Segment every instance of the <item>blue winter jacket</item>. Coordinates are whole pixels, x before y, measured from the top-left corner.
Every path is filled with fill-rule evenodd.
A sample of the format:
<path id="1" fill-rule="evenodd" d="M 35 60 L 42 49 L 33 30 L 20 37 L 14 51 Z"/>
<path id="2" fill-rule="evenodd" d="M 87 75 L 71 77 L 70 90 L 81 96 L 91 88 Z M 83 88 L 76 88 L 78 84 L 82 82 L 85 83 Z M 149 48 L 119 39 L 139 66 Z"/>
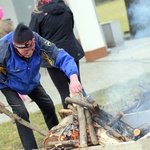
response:
<path id="1" fill-rule="evenodd" d="M 12 41 L 13 33 L 15 32 L 12 32 L 0 39 L 0 89 L 7 87 L 8 87 L 22 94 L 28 94 L 35 88 L 36 88 L 40 81 L 40 72 L 39 74 L 40 65 L 43 67 L 53 67 L 51 66 L 58 68 L 63 71 L 64 71 L 68 77 L 69 79 L 72 74 L 77 74 L 78 76 L 78 70 L 73 57 L 71 56 L 62 49 L 58 49 L 55 45 L 55 44 L 48 41 L 37 34 L 37 33 L 33 32 L 35 40 L 35 50 L 31 58 L 27 61 L 23 59 L 15 52 L 14 47 Z M 1 71 L 4 70 L 5 68 L 5 71 Z"/>

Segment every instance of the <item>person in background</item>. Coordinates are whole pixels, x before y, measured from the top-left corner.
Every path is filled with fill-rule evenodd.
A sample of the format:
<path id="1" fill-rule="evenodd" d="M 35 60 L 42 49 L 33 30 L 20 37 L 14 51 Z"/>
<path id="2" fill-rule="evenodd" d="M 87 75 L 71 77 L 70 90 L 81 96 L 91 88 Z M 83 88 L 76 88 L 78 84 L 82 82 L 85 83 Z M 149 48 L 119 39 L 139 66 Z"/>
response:
<path id="1" fill-rule="evenodd" d="M 10 20 L 12 19 L 3 19 L 4 17 L 4 13 L 3 8 L 0 7 L 0 38 L 1 38 L 10 32 L 14 30 L 14 26 L 12 21 Z"/>
<path id="2" fill-rule="evenodd" d="M 29 23 L 29 27 L 40 35 L 46 39 L 51 41 L 57 45 L 57 47 L 61 47 L 62 48 L 66 51 L 74 58 L 77 65 L 79 72 L 79 61 L 83 56 L 84 58 L 84 53 L 83 49 L 78 41 L 75 36 L 73 31 L 74 25 L 74 21 L 73 14 L 69 7 L 65 4 L 63 0 L 36 0 L 35 5 L 34 11 L 31 14 L 31 19 Z M 70 92 L 68 84 L 70 83 L 69 79 L 65 74 L 64 72 L 58 69 L 53 67 L 48 67 L 50 68 L 47 68 L 49 74 L 52 80 L 60 95 L 63 107 L 66 109 L 67 108 L 67 104 L 65 102 L 65 98 L 69 96 L 70 96 Z M 87 96 L 83 88 L 82 95 L 83 93 L 83 96 Z M 80 82 L 81 82 L 80 77 L 80 72 L 78 76 Z"/>
<path id="3" fill-rule="evenodd" d="M 46 92 L 40 82 L 40 71 L 39 73 L 41 62 L 43 67 L 47 67 L 50 65 L 59 69 L 65 72 L 66 76 L 71 80 L 69 86 L 72 93 L 76 94 L 82 92 L 82 87 L 78 79 L 78 70 L 75 62 L 72 56 L 71 56 L 66 52 L 62 49 L 57 48 L 56 45 L 38 35 L 37 33 L 32 31 L 28 26 L 22 24 L 18 24 L 15 30 L 6 35 L 0 39 L 0 89 L 4 96 L 5 96 L 8 103 L 11 107 L 14 114 L 16 114 L 20 117 L 26 121 L 30 122 L 29 117 L 29 113 L 26 108 L 24 103 L 19 96 L 18 93 L 25 95 L 27 95 L 37 104 L 41 111 L 44 117 L 47 126 L 49 130 L 54 126 L 58 124 L 58 119 L 55 112 L 55 108 L 53 102 L 50 97 Z M 24 149 L 27 150 L 38 149 L 38 147 L 32 130 L 28 128 L 16 121 L 16 124 L 21 141 Z M 12 107 L 15 105 L 20 105 L 17 107 Z M 2 107 L 3 105 L 1 102 L 0 104 Z"/>

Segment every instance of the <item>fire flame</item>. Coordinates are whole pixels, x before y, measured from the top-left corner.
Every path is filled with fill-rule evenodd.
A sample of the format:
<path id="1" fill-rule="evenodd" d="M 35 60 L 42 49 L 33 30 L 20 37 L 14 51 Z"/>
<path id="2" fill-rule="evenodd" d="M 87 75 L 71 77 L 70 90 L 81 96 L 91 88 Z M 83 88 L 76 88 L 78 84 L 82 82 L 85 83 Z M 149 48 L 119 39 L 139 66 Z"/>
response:
<path id="1" fill-rule="evenodd" d="M 79 139 L 79 132 L 74 129 L 72 129 L 71 140 L 75 140 Z"/>
<path id="2" fill-rule="evenodd" d="M 66 137 L 65 133 L 64 135 L 63 133 L 60 138 L 60 140 L 64 140 Z"/>

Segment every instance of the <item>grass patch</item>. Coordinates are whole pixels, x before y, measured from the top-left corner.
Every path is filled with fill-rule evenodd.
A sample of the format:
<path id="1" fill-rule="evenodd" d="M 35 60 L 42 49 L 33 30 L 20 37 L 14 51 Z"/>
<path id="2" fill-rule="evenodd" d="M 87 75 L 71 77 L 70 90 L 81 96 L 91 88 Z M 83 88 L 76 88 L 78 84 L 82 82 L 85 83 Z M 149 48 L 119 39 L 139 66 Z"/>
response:
<path id="1" fill-rule="evenodd" d="M 0 124 L 0 150 L 18 150 L 22 149 L 22 145 L 20 141 L 16 127 L 16 125 L 11 121 L 3 123 Z M 31 123 L 39 127 L 39 128 L 48 132 L 48 130 L 46 126 L 45 121 L 44 121 L 42 113 L 40 111 L 36 111 L 38 112 L 32 113 L 30 115 L 30 119 Z M 36 138 L 38 146 L 40 147 L 38 148 L 43 148 L 43 142 L 44 136 L 42 136 L 39 132 L 38 134 L 35 130 L 34 133 L 34 134 Z M 60 104 L 56 105 L 55 104 L 56 112 L 57 112 L 61 109 L 62 109 L 62 105 Z M 60 119 L 60 118 L 58 114 L 58 112 L 57 114 L 59 121 Z"/>
<path id="2" fill-rule="evenodd" d="M 120 22 L 120 25 L 123 32 L 128 31 L 129 31 L 129 27 L 127 14 L 125 5 L 124 0 L 114 0 L 116 1 L 111 1 L 104 3 L 101 4 L 96 7 L 97 12 L 98 16 L 99 19 L 101 23 L 104 22 L 108 22 L 114 20 L 112 21 L 116 20 Z"/>

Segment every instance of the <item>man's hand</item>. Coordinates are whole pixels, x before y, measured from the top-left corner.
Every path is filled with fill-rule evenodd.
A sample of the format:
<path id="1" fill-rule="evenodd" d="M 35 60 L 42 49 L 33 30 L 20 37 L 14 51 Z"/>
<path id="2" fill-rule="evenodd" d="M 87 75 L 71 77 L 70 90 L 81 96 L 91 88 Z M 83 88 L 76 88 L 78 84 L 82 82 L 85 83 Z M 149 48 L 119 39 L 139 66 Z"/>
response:
<path id="1" fill-rule="evenodd" d="M 0 102 L 0 106 L 6 106 L 4 104 Z M 4 113 L 0 111 L 0 115 L 2 113 Z"/>
<path id="2" fill-rule="evenodd" d="M 81 93 L 82 89 L 82 86 L 78 79 L 78 78 L 76 74 L 74 74 L 70 76 L 70 83 L 69 88 L 71 92 L 71 93 L 76 94 L 77 93 Z"/>

